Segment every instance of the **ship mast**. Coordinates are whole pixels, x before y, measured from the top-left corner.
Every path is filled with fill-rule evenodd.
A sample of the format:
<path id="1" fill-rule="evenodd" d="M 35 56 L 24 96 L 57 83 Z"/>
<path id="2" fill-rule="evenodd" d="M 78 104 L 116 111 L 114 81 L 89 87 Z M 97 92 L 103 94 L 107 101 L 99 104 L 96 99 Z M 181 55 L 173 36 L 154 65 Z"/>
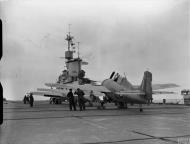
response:
<path id="1" fill-rule="evenodd" d="M 79 55 L 80 54 L 79 51 L 79 46 L 80 42 L 77 42 L 78 46 L 78 60 L 80 58 Z"/>
<path id="2" fill-rule="evenodd" d="M 71 24 L 69 24 L 69 31 L 66 39 L 68 42 L 68 51 L 70 51 L 70 47 L 73 37 L 71 37 L 70 32 L 70 28 Z"/>
<path id="3" fill-rule="evenodd" d="M 69 24 L 69 31 L 67 35 L 65 40 L 68 42 L 68 51 L 65 52 L 65 59 L 68 60 L 73 59 L 73 51 L 71 51 L 71 47 L 74 46 L 73 39 L 75 37 L 71 36 L 70 31 L 70 25 L 72 24 Z"/>
<path id="4" fill-rule="evenodd" d="M 77 53 L 78 57 L 74 58 L 73 54 L 75 51 L 74 52 L 75 47 L 74 47 L 75 45 L 73 41 L 74 37 L 71 34 L 70 29 L 70 25 L 72 24 L 69 24 L 69 30 L 67 35 L 66 36 L 65 40 L 66 40 L 68 44 L 67 48 L 69 49 L 66 52 L 65 50 L 65 55 L 64 59 L 65 58 L 66 69 L 65 72 L 64 70 L 65 74 L 62 74 L 65 76 L 63 82 L 68 82 L 77 81 L 77 80 L 79 76 L 80 71 L 81 73 L 81 65 L 84 65 L 84 63 L 80 57 L 80 53 L 79 48 L 80 42 L 77 42 L 78 46 L 77 44 L 77 51 L 78 49 Z M 87 64 L 86 62 L 85 65 Z"/>

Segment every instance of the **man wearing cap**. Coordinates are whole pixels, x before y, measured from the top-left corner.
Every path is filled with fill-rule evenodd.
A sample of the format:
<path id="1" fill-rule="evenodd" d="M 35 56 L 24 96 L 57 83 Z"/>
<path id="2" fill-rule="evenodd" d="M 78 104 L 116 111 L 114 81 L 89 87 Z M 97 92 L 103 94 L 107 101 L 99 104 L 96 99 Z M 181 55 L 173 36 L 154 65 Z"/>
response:
<path id="1" fill-rule="evenodd" d="M 75 112 L 76 110 L 76 106 L 75 105 L 73 93 L 72 94 L 72 89 L 69 89 L 69 94 L 68 92 L 67 96 L 69 100 L 69 104 L 71 112 L 72 110 L 72 106 L 74 109 Z"/>
<path id="2" fill-rule="evenodd" d="M 74 93 L 78 95 L 78 101 L 80 109 L 80 111 L 85 110 L 85 105 L 84 92 L 78 88 L 76 92 Z"/>

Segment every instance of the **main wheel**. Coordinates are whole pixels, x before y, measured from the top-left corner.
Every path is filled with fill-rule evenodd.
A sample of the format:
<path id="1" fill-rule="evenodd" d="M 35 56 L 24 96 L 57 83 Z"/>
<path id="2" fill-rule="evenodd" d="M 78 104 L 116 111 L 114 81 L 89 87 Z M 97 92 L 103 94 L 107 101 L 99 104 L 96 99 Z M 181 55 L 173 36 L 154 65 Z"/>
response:
<path id="1" fill-rule="evenodd" d="M 124 103 L 123 102 L 119 102 L 118 105 L 118 109 L 123 109 L 124 107 Z"/>
<path id="2" fill-rule="evenodd" d="M 140 108 L 140 112 L 143 112 L 143 110 L 144 109 Z"/>

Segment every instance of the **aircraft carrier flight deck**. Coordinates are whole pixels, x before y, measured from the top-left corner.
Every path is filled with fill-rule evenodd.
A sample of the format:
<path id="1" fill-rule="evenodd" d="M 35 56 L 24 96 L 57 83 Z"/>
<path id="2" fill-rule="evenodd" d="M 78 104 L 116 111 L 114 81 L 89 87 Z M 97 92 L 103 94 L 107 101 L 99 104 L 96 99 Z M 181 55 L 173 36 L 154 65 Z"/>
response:
<path id="1" fill-rule="evenodd" d="M 181 105 L 163 105 L 153 104 L 149 106 L 144 105 L 144 112 L 139 112 L 138 106 L 131 106 L 127 109 L 118 110 L 113 104 L 108 104 L 105 110 L 99 110 L 95 107 L 87 107 L 85 111 L 70 111 L 67 104 L 57 105 L 50 105 L 48 101 L 35 101 L 33 109 L 27 104 L 25 105 L 21 102 L 7 101 L 4 105 L 3 113 L 4 115 L 3 119 L 4 119 L 3 123 L 0 128 L 0 143 L 3 144 L 65 144 L 110 144 L 114 143 L 122 144 L 126 143 L 133 144 L 155 144 L 190 143 L 190 110 L 189 106 Z"/>

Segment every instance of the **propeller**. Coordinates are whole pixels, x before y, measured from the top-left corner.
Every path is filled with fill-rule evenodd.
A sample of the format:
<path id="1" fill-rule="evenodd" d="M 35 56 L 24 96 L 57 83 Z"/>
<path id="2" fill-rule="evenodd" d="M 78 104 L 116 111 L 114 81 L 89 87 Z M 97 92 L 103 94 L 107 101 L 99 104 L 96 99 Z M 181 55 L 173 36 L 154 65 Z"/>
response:
<path id="1" fill-rule="evenodd" d="M 115 73 L 115 72 L 114 70 L 110 76 L 110 79 L 112 79 Z"/>

